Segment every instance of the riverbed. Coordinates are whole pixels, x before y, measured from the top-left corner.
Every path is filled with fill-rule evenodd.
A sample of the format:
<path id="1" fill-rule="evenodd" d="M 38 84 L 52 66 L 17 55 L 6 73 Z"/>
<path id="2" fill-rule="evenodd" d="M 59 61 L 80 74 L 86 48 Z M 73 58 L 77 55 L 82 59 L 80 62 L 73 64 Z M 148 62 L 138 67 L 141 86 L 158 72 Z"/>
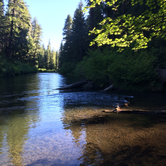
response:
<path id="1" fill-rule="evenodd" d="M 110 113 L 102 112 L 106 109 L 114 109 L 119 105 L 129 102 L 129 109 L 139 109 L 166 110 L 166 93 L 140 93 L 113 91 L 109 92 L 97 91 L 89 91 L 82 89 L 77 89 L 73 91 L 55 90 L 58 88 L 66 85 L 68 80 L 57 73 L 37 73 L 37 74 L 21 76 L 0 80 L 0 165 L 7 166 L 32 166 L 36 165 L 61 166 L 95 166 L 103 166 L 108 165 L 115 166 L 151 165 L 162 166 L 166 165 L 166 119 L 165 115 L 141 115 Z"/>

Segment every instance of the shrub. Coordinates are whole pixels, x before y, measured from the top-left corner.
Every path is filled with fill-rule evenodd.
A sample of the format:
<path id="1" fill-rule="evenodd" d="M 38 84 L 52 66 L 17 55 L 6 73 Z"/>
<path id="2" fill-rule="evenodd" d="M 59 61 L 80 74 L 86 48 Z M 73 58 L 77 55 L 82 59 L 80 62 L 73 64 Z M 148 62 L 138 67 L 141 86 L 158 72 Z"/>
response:
<path id="1" fill-rule="evenodd" d="M 67 75 L 68 75 L 72 74 L 75 68 L 76 64 L 71 62 L 66 62 L 64 63 L 63 63 L 61 67 L 59 72 L 62 74 Z"/>
<path id="2" fill-rule="evenodd" d="M 103 87 L 106 83 L 108 83 L 109 78 L 107 73 L 107 69 L 109 65 L 109 55 L 107 50 L 105 50 L 102 52 L 98 49 L 94 51 L 89 51 L 88 55 L 90 56 L 88 57 L 84 57 L 83 61 L 78 64 L 75 70 L 75 73 L 81 77 L 83 77 L 91 81 L 93 81 L 94 85 L 99 87 Z"/>
<path id="3" fill-rule="evenodd" d="M 7 59 L 0 57 L 0 77 L 8 77 L 17 75 L 26 74 L 33 73 L 37 72 L 37 68 L 33 66 L 29 65 L 31 64 L 26 64 L 15 60 L 13 59 Z"/>
<path id="4" fill-rule="evenodd" d="M 115 86 L 121 89 L 134 90 L 147 90 L 154 89 L 159 85 L 158 83 L 159 81 L 156 69 L 156 57 L 152 54 L 146 50 L 142 50 L 138 52 L 133 52 L 130 48 L 126 49 L 122 52 L 117 52 L 115 48 L 111 50 L 105 49 L 102 51 L 98 49 L 94 51 L 89 51 L 88 55 L 90 56 L 85 58 L 84 57 L 83 61 L 78 64 L 75 70 L 76 74 L 86 78 L 94 82 L 96 86 L 103 87 L 108 84 L 109 80 L 111 80 Z"/>
<path id="5" fill-rule="evenodd" d="M 108 69 L 108 73 L 111 80 L 114 82 L 115 86 L 119 87 L 123 89 L 142 90 L 146 90 L 151 89 L 154 87 L 158 80 L 157 71 L 156 72 L 155 62 L 156 58 L 152 55 L 149 55 L 146 50 L 143 50 L 138 53 L 134 53 L 126 54 L 126 52 L 117 54 L 118 55 L 113 54 L 113 60 L 111 64 Z"/>

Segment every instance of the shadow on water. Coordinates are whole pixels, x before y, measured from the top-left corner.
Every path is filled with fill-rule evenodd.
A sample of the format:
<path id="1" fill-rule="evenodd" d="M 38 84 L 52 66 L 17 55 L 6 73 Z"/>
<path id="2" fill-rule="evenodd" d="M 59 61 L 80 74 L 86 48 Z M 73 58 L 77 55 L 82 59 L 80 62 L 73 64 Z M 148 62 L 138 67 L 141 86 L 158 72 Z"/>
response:
<path id="1" fill-rule="evenodd" d="M 65 130 L 71 130 L 73 135 L 75 144 L 78 145 L 80 140 L 82 131 L 84 131 L 86 143 L 82 148 L 83 150 L 83 154 L 79 159 L 81 162 L 80 166 L 93 165 L 93 164 L 102 166 L 107 165 L 125 165 L 123 166 L 132 165 L 164 165 L 166 161 L 166 140 L 165 142 L 166 134 L 165 132 L 166 128 L 166 116 L 154 115 L 137 115 L 127 114 L 107 113 L 103 113 L 101 108 L 89 107 L 78 107 L 72 108 L 70 107 L 65 109 L 63 122 Z"/>
<path id="2" fill-rule="evenodd" d="M 81 161 L 80 166 L 93 165 L 105 166 L 110 165 L 123 166 L 134 165 L 165 165 L 166 161 L 166 140 L 165 142 L 166 134 L 165 132 L 166 128 L 166 116 L 156 115 L 141 115 L 106 113 L 101 112 L 104 109 L 111 109 L 128 101 L 130 102 L 130 109 L 144 109 L 161 110 L 166 109 L 166 94 L 162 93 L 134 93 L 122 92 L 112 92 L 108 93 L 98 92 L 84 92 L 78 91 L 74 92 L 66 91 L 61 91 L 64 95 L 64 110 L 62 119 L 65 130 L 70 130 L 74 138 L 73 140 L 77 146 L 81 140 L 83 132 L 86 142 L 82 147 L 82 156 L 77 160 Z"/>

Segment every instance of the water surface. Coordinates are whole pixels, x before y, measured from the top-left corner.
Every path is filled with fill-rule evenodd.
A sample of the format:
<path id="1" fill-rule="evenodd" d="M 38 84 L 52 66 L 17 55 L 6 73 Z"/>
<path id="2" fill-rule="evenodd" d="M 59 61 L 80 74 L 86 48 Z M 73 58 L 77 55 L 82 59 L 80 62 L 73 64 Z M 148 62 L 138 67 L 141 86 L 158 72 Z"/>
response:
<path id="1" fill-rule="evenodd" d="M 55 89 L 66 84 L 66 79 L 57 73 L 39 73 L 37 74 L 3 79 L 0 83 L 0 165 L 22 166 L 23 165 L 29 166 L 38 165 L 58 166 L 63 165 L 75 166 L 80 165 L 165 165 L 166 161 L 166 120 L 165 116 L 153 115 L 139 115 L 107 113 L 102 112 L 103 109 L 110 109 L 114 108 L 119 104 L 130 101 L 130 108 L 153 109 L 166 109 L 165 101 L 166 97 L 165 93 L 148 93 L 140 94 L 116 92 L 115 91 L 108 93 L 100 91 L 85 91 L 81 90 L 69 91 L 60 91 Z"/>

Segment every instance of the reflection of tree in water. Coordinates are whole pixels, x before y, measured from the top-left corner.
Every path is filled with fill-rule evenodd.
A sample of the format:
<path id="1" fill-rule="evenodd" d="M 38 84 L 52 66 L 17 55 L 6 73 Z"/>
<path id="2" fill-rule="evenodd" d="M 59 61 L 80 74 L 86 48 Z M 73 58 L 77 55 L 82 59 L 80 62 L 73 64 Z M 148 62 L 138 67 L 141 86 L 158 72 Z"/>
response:
<path id="1" fill-rule="evenodd" d="M 34 120 L 36 119 L 37 121 L 37 118 L 26 115 L 22 116 L 16 115 L 8 119 L 7 123 L 8 125 L 8 127 L 6 131 L 8 146 L 9 144 L 9 158 L 12 158 L 12 162 L 15 166 L 22 165 L 22 158 L 23 150 L 23 146 L 25 142 L 28 138 L 28 133 L 30 126 L 31 123 L 35 123 L 36 122 L 32 122 L 32 118 Z"/>
<path id="2" fill-rule="evenodd" d="M 75 116 L 67 113 L 71 111 L 70 109 L 65 113 L 66 117 L 65 121 L 63 121 L 74 134 L 73 137 L 77 136 L 83 126 L 85 133 L 85 142 L 86 142 L 82 148 L 82 156 L 78 159 L 83 163 L 79 165 L 83 165 L 119 165 L 117 166 L 124 165 L 164 165 L 166 162 L 166 134 L 165 132 L 166 128 L 165 117 L 155 116 L 151 116 L 120 114 L 103 114 L 96 116 L 87 117 L 75 109 Z M 76 119 L 71 120 L 73 116 Z M 91 111 L 89 108 L 89 112 Z M 78 142 L 75 143 L 78 144 Z"/>
<path id="3" fill-rule="evenodd" d="M 87 117 L 90 117 L 97 114 L 98 116 L 98 111 L 95 111 L 97 110 L 91 108 L 90 111 L 88 107 L 84 108 L 85 107 L 80 107 L 78 108 L 69 108 L 63 109 L 66 111 L 63 113 L 64 119 L 63 117 L 63 122 L 65 129 L 70 129 L 73 137 L 75 139 L 73 139 L 77 147 L 80 147 L 82 151 L 82 156 L 77 160 L 79 160 L 83 163 L 79 165 L 87 165 L 96 163 L 100 164 L 102 163 L 102 157 L 101 152 L 96 142 L 87 142 L 88 138 L 86 137 L 91 137 L 87 131 L 87 125 L 84 126 L 84 124 L 88 123 L 91 121 L 93 121 L 93 119 L 89 120 L 87 120 Z M 93 138 L 94 135 L 93 130 L 91 133 Z M 84 144 L 81 143 L 83 142 Z"/>
<path id="4" fill-rule="evenodd" d="M 82 127 L 78 127 L 78 125 L 72 125 L 70 129 L 71 131 L 71 133 L 74 139 L 73 139 L 77 146 L 79 146 L 79 142 L 81 138 L 80 138 L 82 134 L 82 130 L 83 128 Z"/>
<path id="5" fill-rule="evenodd" d="M 134 165 L 163 165 L 164 162 L 162 161 L 166 156 L 162 155 L 157 156 L 156 154 L 158 153 L 157 149 L 156 148 L 152 146 L 148 146 L 144 147 L 144 146 L 137 145 L 132 147 L 130 146 L 123 146 L 119 151 L 115 151 L 112 155 L 107 155 L 104 162 L 101 166 L 110 165 L 114 166 L 115 165 L 120 166 L 125 165 L 123 166 Z"/>
<path id="6" fill-rule="evenodd" d="M 6 104 L 4 104 L 0 105 L 1 109 L 4 110 L 1 114 L 4 116 L 6 123 L 5 127 L 0 126 L 0 148 L 2 147 L 3 141 L 6 141 L 8 145 L 8 156 L 11 160 L 11 161 L 15 166 L 22 165 L 22 157 L 25 140 L 28 139 L 28 133 L 29 129 L 33 126 L 30 125 L 37 123 L 35 122 L 38 121 L 38 106 L 37 101 L 30 97 L 38 95 L 34 90 L 38 89 L 38 77 L 33 75 L 34 76 L 30 75 L 28 76 L 16 77 L 4 80 L 1 85 L 2 89 L 0 96 L 1 95 L 2 100 L 7 101 Z M 6 136 L 6 140 L 4 140 L 4 136 Z"/>
<path id="7" fill-rule="evenodd" d="M 15 165 L 22 165 L 22 160 L 21 153 L 23 152 L 23 148 L 24 142 L 26 138 L 26 136 L 28 132 L 29 127 L 28 124 L 28 120 L 30 119 L 27 119 L 19 117 L 12 117 L 8 122 L 8 126 L 9 126 L 7 130 L 7 140 L 9 147 L 9 157 L 12 158 L 12 163 Z"/>
<path id="8" fill-rule="evenodd" d="M 3 146 L 4 132 L 4 127 L 5 129 L 4 123 L 5 125 L 5 121 L 1 116 L 0 119 L 0 154 L 2 154 L 2 150 L 1 152 Z"/>
<path id="9" fill-rule="evenodd" d="M 98 146 L 92 143 L 88 143 L 84 145 L 83 155 L 78 159 L 82 162 L 80 165 L 81 166 L 91 165 L 95 164 L 97 166 L 97 165 L 101 165 L 103 161 L 103 157 L 101 152 L 99 148 L 97 147 Z"/>

